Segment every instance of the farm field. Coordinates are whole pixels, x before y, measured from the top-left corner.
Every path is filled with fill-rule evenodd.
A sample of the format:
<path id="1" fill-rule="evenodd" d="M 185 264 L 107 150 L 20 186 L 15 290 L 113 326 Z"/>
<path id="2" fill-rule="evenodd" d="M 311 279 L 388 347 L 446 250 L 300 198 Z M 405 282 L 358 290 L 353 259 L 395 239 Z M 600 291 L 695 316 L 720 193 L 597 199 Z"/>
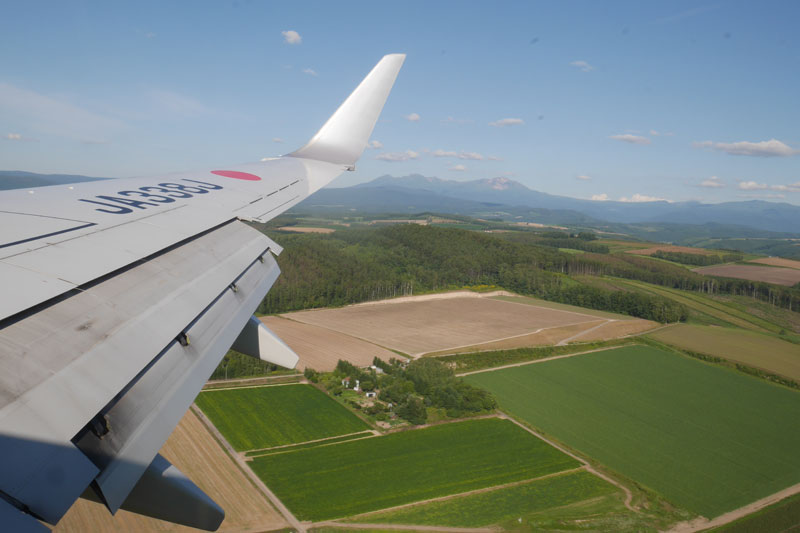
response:
<path id="1" fill-rule="evenodd" d="M 579 467 L 580 463 L 527 432 L 510 421 L 496 418 L 488 418 L 439 425 L 417 430 L 396 432 L 385 436 L 344 442 L 339 444 L 256 458 L 250 464 L 252 469 L 277 495 L 300 520 L 320 520 L 344 517 L 436 497 L 538 477 Z"/>
<path id="2" fill-rule="evenodd" d="M 160 453 L 187 475 L 205 492 L 225 510 L 225 518 L 218 532 L 257 532 L 288 527 L 284 519 L 271 505 L 223 450 L 195 414 L 190 409 L 165 444 Z M 52 531 L 59 533 L 76 532 L 109 532 L 138 533 L 144 531 L 173 532 L 190 533 L 198 530 L 120 510 L 113 517 L 102 504 L 79 499 Z"/>
<path id="3" fill-rule="evenodd" d="M 466 381 L 492 391 L 501 408 L 623 475 L 655 491 L 681 507 L 709 518 L 742 506 L 794 484 L 800 481 L 800 425 L 789 422 L 800 419 L 800 393 L 737 372 L 645 346 L 629 346 L 536 364 L 469 375 Z"/>
<path id="4" fill-rule="evenodd" d="M 581 307 L 524 296 L 512 295 L 500 295 L 498 296 L 493 296 L 492 299 L 514 303 L 531 305 L 537 307 L 566 311 L 584 314 L 600 318 L 619 320 L 626 320 L 635 321 L 639 319 L 626 315 Z"/>
<path id="5" fill-rule="evenodd" d="M 769 257 L 765 258 L 755 259 L 748 262 L 781 267 L 796 269 L 800 270 L 800 261 L 776 257 Z"/>
<path id="6" fill-rule="evenodd" d="M 325 309 L 295 312 L 284 316 L 293 320 L 327 328 L 414 356 L 451 349 L 479 344 L 532 333 L 544 328 L 560 327 L 595 321 L 596 317 L 591 314 L 529 305 L 522 305 L 484 297 L 453 297 L 434 299 L 404 299 L 400 301 L 389 300 L 379 303 L 360 304 L 336 309 Z"/>
<path id="7" fill-rule="evenodd" d="M 302 442 L 364 431 L 370 429 L 365 422 L 324 393 L 310 385 L 292 384 L 202 391 L 197 397 L 196 403 L 230 444 L 238 451 L 252 450 Z"/>
<path id="8" fill-rule="evenodd" d="M 617 494 L 616 504 L 621 508 L 621 491 L 604 480 L 584 470 L 578 470 L 502 488 L 380 512 L 367 514 L 348 521 L 358 523 L 407 524 L 458 527 L 479 527 L 488 526 L 588 500 Z"/>
<path id="9" fill-rule="evenodd" d="M 740 329 L 684 324 L 679 324 L 653 332 L 649 336 L 659 341 L 684 349 L 711 355 L 757 368 L 787 377 L 800 383 L 800 345 L 784 341 L 774 337 Z"/>
<path id="10" fill-rule="evenodd" d="M 376 345 L 348 335 L 317 326 L 291 320 L 277 316 L 261 317 L 262 322 L 282 339 L 300 358 L 297 367 L 300 371 L 307 368 L 325 372 L 333 370 L 339 359 L 346 360 L 357 366 L 369 366 L 376 356 L 387 361 L 393 357 L 397 357 L 395 353 Z"/>
<path id="11" fill-rule="evenodd" d="M 783 532 L 795 532 L 800 530 L 800 493 L 772 505 L 757 512 L 730 523 L 707 531 L 717 533 L 757 533 L 770 531 Z"/>
<path id="12" fill-rule="evenodd" d="M 691 247 L 668 245 L 660 245 L 646 248 L 624 250 L 628 253 L 638 255 L 645 255 L 649 256 L 654 254 L 659 251 L 665 252 L 682 253 L 704 255 L 718 255 L 717 251 Z"/>
<path id="13" fill-rule="evenodd" d="M 693 271 L 701 274 L 742 279 L 772 283 L 787 286 L 791 286 L 800 282 L 800 270 L 790 268 L 786 268 L 767 266 L 758 266 L 733 264 L 731 265 L 718 265 L 693 269 Z"/>
<path id="14" fill-rule="evenodd" d="M 648 284 L 643 282 L 614 279 L 613 283 L 624 288 L 631 288 L 665 297 L 685 305 L 690 311 L 690 319 L 706 323 L 721 324 L 730 324 L 749 330 L 763 332 L 776 332 L 782 329 L 773 323 L 737 307 L 708 297 L 700 293 L 684 291 Z"/>

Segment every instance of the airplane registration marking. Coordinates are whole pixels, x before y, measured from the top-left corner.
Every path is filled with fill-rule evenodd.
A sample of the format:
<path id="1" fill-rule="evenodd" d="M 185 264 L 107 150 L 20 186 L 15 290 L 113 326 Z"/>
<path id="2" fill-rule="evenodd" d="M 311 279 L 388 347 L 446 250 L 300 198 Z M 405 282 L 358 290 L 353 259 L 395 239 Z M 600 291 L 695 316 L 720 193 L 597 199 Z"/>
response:
<path id="1" fill-rule="evenodd" d="M 91 199 L 78 199 L 81 201 L 102 206 L 95 211 L 112 214 L 128 214 L 135 211 L 131 208 L 144 209 L 162 204 L 173 203 L 177 199 L 188 199 L 200 194 L 206 194 L 211 191 L 224 189 L 220 185 L 189 179 L 182 179 L 181 181 L 194 183 L 198 185 L 187 185 L 180 183 L 166 182 L 153 186 L 144 186 L 137 189 L 118 191 L 115 196 L 105 195 L 98 195 Z M 155 194 L 151 191 L 157 192 L 162 194 Z"/>

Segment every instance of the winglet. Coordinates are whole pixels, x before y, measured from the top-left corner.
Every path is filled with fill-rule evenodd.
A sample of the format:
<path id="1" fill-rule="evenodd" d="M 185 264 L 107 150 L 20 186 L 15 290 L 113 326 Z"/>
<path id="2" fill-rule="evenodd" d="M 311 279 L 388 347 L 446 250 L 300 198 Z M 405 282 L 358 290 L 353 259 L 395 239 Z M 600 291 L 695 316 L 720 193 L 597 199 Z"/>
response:
<path id="1" fill-rule="evenodd" d="M 293 157 L 313 159 L 352 167 L 361 155 L 366 146 L 373 129 L 405 58 L 405 54 L 391 54 L 383 57 L 367 76 L 308 143 L 288 156 Z"/>

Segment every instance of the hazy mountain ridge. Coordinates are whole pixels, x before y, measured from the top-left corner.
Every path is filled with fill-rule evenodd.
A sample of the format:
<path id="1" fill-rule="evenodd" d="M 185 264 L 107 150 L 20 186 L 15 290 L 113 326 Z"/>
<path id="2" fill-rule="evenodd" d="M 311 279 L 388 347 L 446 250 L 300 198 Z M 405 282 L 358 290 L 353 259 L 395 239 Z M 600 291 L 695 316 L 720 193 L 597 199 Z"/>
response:
<path id="1" fill-rule="evenodd" d="M 638 203 L 611 201 L 594 201 L 554 195 L 533 190 L 520 183 L 508 178 L 492 178 L 462 182 L 418 175 L 398 177 L 384 175 L 372 181 L 341 190 L 371 189 L 428 191 L 445 197 L 503 205 L 575 211 L 591 218 L 617 223 L 637 223 L 658 222 L 680 224 L 720 224 L 745 226 L 775 232 L 797 232 L 800 228 L 800 206 L 783 203 L 756 200 L 710 204 L 695 202 L 671 202 L 662 201 Z"/>

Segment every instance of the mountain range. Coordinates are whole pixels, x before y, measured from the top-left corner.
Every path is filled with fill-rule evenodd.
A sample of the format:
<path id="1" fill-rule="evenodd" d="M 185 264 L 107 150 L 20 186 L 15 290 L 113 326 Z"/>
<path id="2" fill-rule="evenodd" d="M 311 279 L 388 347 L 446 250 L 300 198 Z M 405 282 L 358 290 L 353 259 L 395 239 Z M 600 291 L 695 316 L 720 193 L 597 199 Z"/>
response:
<path id="1" fill-rule="evenodd" d="M 711 224 L 734 225 L 781 233 L 800 233 L 800 207 L 786 203 L 769 202 L 757 200 L 711 204 L 696 202 L 636 202 L 596 201 L 553 195 L 533 190 L 516 181 L 503 177 L 462 182 L 413 174 L 401 177 L 385 175 L 368 182 L 345 188 L 321 190 L 300 205 L 321 207 L 327 205 L 369 211 L 406 213 L 423 211 L 454 212 L 474 215 L 494 211 L 503 211 L 518 217 L 522 211 L 533 209 L 561 219 L 560 223 L 591 224 L 602 221 L 614 223 L 661 223 L 698 225 Z"/>

